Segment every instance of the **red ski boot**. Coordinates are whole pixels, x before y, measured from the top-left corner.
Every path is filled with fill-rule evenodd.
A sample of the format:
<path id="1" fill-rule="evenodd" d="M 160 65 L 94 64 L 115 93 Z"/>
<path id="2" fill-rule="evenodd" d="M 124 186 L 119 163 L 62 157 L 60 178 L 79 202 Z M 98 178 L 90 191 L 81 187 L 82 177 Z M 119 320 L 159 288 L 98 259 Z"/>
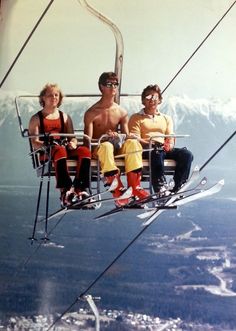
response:
<path id="1" fill-rule="evenodd" d="M 151 195 L 150 194 L 150 193 L 145 190 L 140 186 L 141 178 L 141 171 L 135 172 L 136 171 L 132 171 L 127 173 L 127 179 L 128 187 L 132 187 L 133 192 L 133 196 L 134 196 L 139 199 L 144 199 Z"/>
<path id="2" fill-rule="evenodd" d="M 120 176 L 118 173 L 110 176 L 105 176 L 105 181 L 104 186 L 114 186 L 114 190 L 111 191 L 112 194 L 115 199 L 115 204 L 118 208 L 119 207 L 123 206 L 129 203 L 130 201 L 129 197 L 127 197 L 126 190 L 123 185 L 120 178 Z M 121 197 L 124 195 L 124 198 Z"/>

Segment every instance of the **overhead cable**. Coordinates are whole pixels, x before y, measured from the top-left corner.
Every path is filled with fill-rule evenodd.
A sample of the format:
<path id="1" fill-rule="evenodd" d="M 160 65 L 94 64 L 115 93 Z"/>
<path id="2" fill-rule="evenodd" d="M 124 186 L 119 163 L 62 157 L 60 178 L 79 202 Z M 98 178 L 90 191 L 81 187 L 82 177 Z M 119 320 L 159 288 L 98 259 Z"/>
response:
<path id="1" fill-rule="evenodd" d="M 195 50 L 190 56 L 187 60 L 177 72 L 174 76 L 166 86 L 163 90 L 162 93 L 164 93 L 168 88 L 181 72 L 190 61 L 193 57 L 199 50 L 206 41 L 221 22 L 226 16 L 233 7 L 235 5 L 236 1 L 234 1 L 229 8 L 223 15 L 203 40 Z"/>
<path id="2" fill-rule="evenodd" d="M 51 0 L 50 2 L 42 14 L 34 27 L 30 33 L 28 37 L 21 48 L 16 57 L 12 63 L 10 67 L 2 80 L 0 84 L 0 88 L 2 87 L 5 81 L 9 75 L 16 63 L 21 54 L 30 40 L 33 34 L 37 28 L 44 17 L 54 1 L 55 0 Z"/>

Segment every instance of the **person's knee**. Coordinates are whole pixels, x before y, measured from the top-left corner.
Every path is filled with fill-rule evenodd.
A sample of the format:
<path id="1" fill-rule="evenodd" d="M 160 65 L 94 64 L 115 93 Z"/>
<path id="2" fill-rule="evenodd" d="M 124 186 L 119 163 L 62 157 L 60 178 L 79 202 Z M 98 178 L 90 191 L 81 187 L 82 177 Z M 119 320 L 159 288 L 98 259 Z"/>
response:
<path id="1" fill-rule="evenodd" d="M 194 157 L 193 156 L 192 152 L 186 149 L 185 151 L 186 155 L 186 160 L 187 158 L 188 162 L 192 162 Z"/>
<path id="2" fill-rule="evenodd" d="M 84 146 L 80 146 L 78 149 L 78 154 L 79 158 L 90 158 L 91 160 L 91 152 L 88 147 Z"/>
<path id="3" fill-rule="evenodd" d="M 185 148 L 184 147 L 181 151 L 181 159 L 185 162 L 190 162 L 190 164 L 193 160 L 193 156 L 192 152 Z"/>
<path id="4" fill-rule="evenodd" d="M 125 148 L 127 152 L 130 151 L 140 151 L 140 152 L 142 151 L 142 147 L 138 140 L 134 139 L 127 139 L 124 144 L 124 148 Z"/>
<path id="5" fill-rule="evenodd" d="M 105 150 L 109 150 L 113 151 L 114 149 L 113 145 L 109 142 L 107 141 L 102 143 L 101 143 L 98 149 L 98 151 Z"/>
<path id="6" fill-rule="evenodd" d="M 165 157 L 165 153 L 163 151 L 159 151 L 153 150 L 151 153 L 151 160 L 154 162 L 159 162 L 157 163 L 163 162 Z"/>
<path id="7" fill-rule="evenodd" d="M 67 152 L 65 148 L 64 147 L 64 146 L 57 145 L 53 147 L 52 154 L 52 158 L 56 161 L 63 158 L 67 158 Z"/>

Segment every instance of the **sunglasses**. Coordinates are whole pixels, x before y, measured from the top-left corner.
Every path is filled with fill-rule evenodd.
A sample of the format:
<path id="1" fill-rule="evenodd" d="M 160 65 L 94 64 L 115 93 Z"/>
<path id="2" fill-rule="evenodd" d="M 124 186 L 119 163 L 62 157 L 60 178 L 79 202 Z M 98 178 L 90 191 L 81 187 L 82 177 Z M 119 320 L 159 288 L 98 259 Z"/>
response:
<path id="1" fill-rule="evenodd" d="M 112 87 L 116 88 L 120 85 L 119 84 L 118 82 L 112 83 L 113 82 L 108 82 L 103 85 L 108 88 L 114 88 Z"/>
<path id="2" fill-rule="evenodd" d="M 159 97 L 158 95 L 154 95 L 150 94 L 150 95 L 145 96 L 145 99 L 149 100 L 156 101 L 160 98 Z"/>

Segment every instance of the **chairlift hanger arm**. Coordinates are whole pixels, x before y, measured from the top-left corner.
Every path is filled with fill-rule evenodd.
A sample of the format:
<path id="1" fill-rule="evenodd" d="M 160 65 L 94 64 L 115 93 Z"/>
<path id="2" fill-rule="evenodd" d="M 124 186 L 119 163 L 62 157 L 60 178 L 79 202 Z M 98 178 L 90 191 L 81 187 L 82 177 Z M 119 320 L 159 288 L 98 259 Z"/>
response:
<path id="1" fill-rule="evenodd" d="M 120 98 L 121 85 L 122 75 L 123 61 L 124 47 L 123 38 L 121 33 L 117 26 L 109 19 L 93 7 L 89 5 L 87 0 L 78 0 L 81 5 L 87 9 L 90 13 L 96 17 L 101 21 L 109 26 L 112 31 L 115 38 L 116 44 L 116 48 L 115 65 L 114 72 L 117 74 L 119 83 L 119 90 L 116 96 L 116 100 L 119 104 Z"/>

